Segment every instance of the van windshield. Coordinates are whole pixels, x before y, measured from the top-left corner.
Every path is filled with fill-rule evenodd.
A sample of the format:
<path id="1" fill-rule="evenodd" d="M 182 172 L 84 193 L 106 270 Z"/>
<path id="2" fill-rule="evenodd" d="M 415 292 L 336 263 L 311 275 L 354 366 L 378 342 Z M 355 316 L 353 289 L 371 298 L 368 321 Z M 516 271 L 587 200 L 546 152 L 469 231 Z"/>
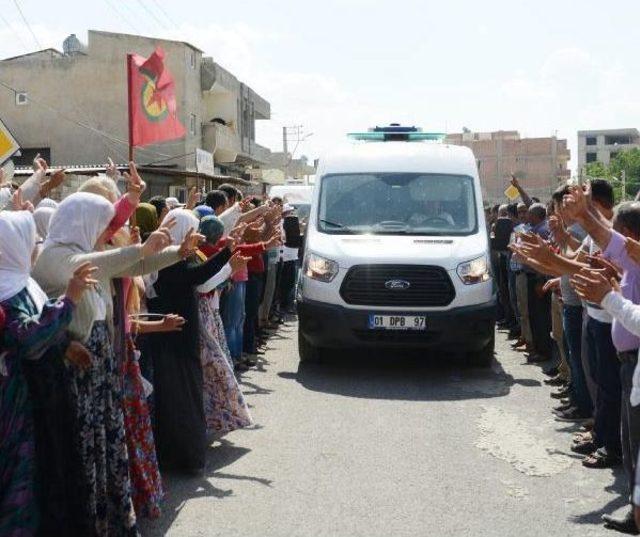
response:
<path id="1" fill-rule="evenodd" d="M 439 235 L 470 235 L 478 229 L 473 181 L 470 176 L 408 173 L 365 173 L 361 174 L 333 174 L 322 177 L 317 228 L 324 233 Z"/>

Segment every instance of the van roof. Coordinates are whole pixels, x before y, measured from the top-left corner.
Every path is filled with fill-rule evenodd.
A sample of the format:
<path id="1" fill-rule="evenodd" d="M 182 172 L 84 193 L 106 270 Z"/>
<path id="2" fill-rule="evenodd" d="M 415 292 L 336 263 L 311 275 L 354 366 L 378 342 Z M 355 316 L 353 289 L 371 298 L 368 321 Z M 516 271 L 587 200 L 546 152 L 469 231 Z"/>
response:
<path id="1" fill-rule="evenodd" d="M 471 150 L 467 147 L 447 144 L 424 142 L 357 142 L 350 144 L 320 159 L 319 171 L 323 174 L 340 173 L 391 172 L 437 173 L 477 176 L 477 167 L 475 158 Z"/>

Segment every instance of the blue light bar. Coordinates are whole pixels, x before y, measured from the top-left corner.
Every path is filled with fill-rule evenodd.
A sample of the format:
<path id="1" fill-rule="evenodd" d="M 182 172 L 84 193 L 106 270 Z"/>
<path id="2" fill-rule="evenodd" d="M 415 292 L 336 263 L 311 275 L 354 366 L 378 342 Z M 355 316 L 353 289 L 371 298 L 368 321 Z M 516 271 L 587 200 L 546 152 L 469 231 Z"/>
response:
<path id="1" fill-rule="evenodd" d="M 377 141 L 381 142 L 388 141 L 405 141 L 409 142 L 420 141 L 441 141 L 446 137 L 446 133 L 409 132 L 390 132 L 379 131 L 375 132 L 348 133 L 347 137 L 353 140 L 366 141 Z"/>

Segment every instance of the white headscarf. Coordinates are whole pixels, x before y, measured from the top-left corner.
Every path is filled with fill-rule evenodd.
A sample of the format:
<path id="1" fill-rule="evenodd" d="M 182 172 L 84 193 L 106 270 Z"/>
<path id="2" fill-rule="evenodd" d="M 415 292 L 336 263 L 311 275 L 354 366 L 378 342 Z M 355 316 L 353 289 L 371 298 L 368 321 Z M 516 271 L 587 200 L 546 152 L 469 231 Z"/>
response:
<path id="1" fill-rule="evenodd" d="M 168 212 L 163 221 L 165 222 L 172 218 L 175 218 L 175 226 L 170 230 L 170 234 L 173 245 L 180 245 L 186 236 L 189 230 L 191 229 L 195 232 L 197 232 L 199 225 L 199 221 L 192 211 L 179 208 Z"/>
<path id="2" fill-rule="evenodd" d="M 50 208 L 56 210 L 59 205 L 59 203 L 54 200 L 50 198 L 43 198 L 38 204 L 36 208 L 36 209 L 45 208 Z"/>
<path id="3" fill-rule="evenodd" d="M 98 238 L 107 228 L 114 216 L 115 210 L 112 204 L 103 197 L 90 193 L 74 193 L 62 201 L 50 221 L 48 236 L 44 244 L 45 249 L 56 244 L 73 245 L 85 253 L 93 251 Z"/>
<path id="4" fill-rule="evenodd" d="M 41 207 L 43 206 L 38 205 L 38 208 L 34 211 L 33 216 L 34 222 L 35 220 L 37 234 L 43 242 L 47 238 L 50 221 L 52 217 L 55 212 L 55 209 L 47 206 Z"/>
<path id="5" fill-rule="evenodd" d="M 9 299 L 27 287 L 31 296 L 39 312 L 46 301 L 47 297 L 35 281 L 30 278 L 31 264 L 31 258 L 36 242 L 36 227 L 31 213 L 24 211 L 2 211 L 0 215 L 0 302 Z"/>

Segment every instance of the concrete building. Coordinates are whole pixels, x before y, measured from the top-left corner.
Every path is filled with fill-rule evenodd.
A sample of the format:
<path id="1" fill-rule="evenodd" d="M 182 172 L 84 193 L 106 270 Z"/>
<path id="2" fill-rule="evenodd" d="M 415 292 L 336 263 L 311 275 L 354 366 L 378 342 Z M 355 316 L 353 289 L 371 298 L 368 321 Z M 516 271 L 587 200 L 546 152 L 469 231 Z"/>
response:
<path id="1" fill-rule="evenodd" d="M 554 137 L 540 138 L 521 138 L 518 131 L 472 132 L 466 129 L 461 133 L 448 134 L 445 139 L 446 143 L 466 146 L 472 149 L 478 163 L 480 178 L 485 202 L 492 203 L 504 202 L 505 198 L 504 192 L 509 183 L 511 173 L 515 173 L 529 194 L 538 197 L 542 200 L 548 200 L 559 183 L 570 178 L 570 171 L 567 166 L 571 156 L 565 140 Z"/>
<path id="2" fill-rule="evenodd" d="M 299 182 L 302 184 L 309 184 L 309 177 L 315 174 L 316 170 L 315 166 L 309 163 L 307 157 L 293 158 L 290 153 L 278 152 L 271 154 L 269 164 L 262 170 L 260 170 L 261 176 L 261 180 L 265 183 L 271 185 L 284 184 L 287 182 Z"/>
<path id="3" fill-rule="evenodd" d="M 578 169 L 580 173 L 586 164 L 594 162 L 599 162 L 608 165 L 618 152 L 634 148 L 640 147 L 640 132 L 634 128 L 624 128 L 624 129 L 590 130 L 578 131 Z"/>
<path id="4" fill-rule="evenodd" d="M 175 80 L 178 115 L 187 132 L 185 138 L 136 149 L 136 162 L 180 172 L 172 177 L 159 172 L 150 183 L 152 194 L 166 192 L 170 184 L 179 190 L 172 194 L 183 195 L 186 172 L 196 172 L 196 149 L 202 149 L 214 154 L 215 174 L 243 176 L 251 169 L 268 163 L 270 151 L 256 143 L 254 121 L 270 119 L 270 104 L 254 91 L 189 43 L 90 30 L 86 47 L 74 35 L 66 39 L 62 51 L 48 49 L 0 61 L 0 80 L 16 91 L 0 87 L 0 116 L 22 146 L 22 157 L 17 164 L 28 164 L 38 151 L 53 164 L 63 166 L 102 163 L 110 156 L 118 162 L 126 163 L 128 128 L 126 53 L 136 53 L 146 57 L 158 46 L 164 48 L 166 65 Z M 207 188 L 201 174 L 194 174 L 195 183 Z"/>

